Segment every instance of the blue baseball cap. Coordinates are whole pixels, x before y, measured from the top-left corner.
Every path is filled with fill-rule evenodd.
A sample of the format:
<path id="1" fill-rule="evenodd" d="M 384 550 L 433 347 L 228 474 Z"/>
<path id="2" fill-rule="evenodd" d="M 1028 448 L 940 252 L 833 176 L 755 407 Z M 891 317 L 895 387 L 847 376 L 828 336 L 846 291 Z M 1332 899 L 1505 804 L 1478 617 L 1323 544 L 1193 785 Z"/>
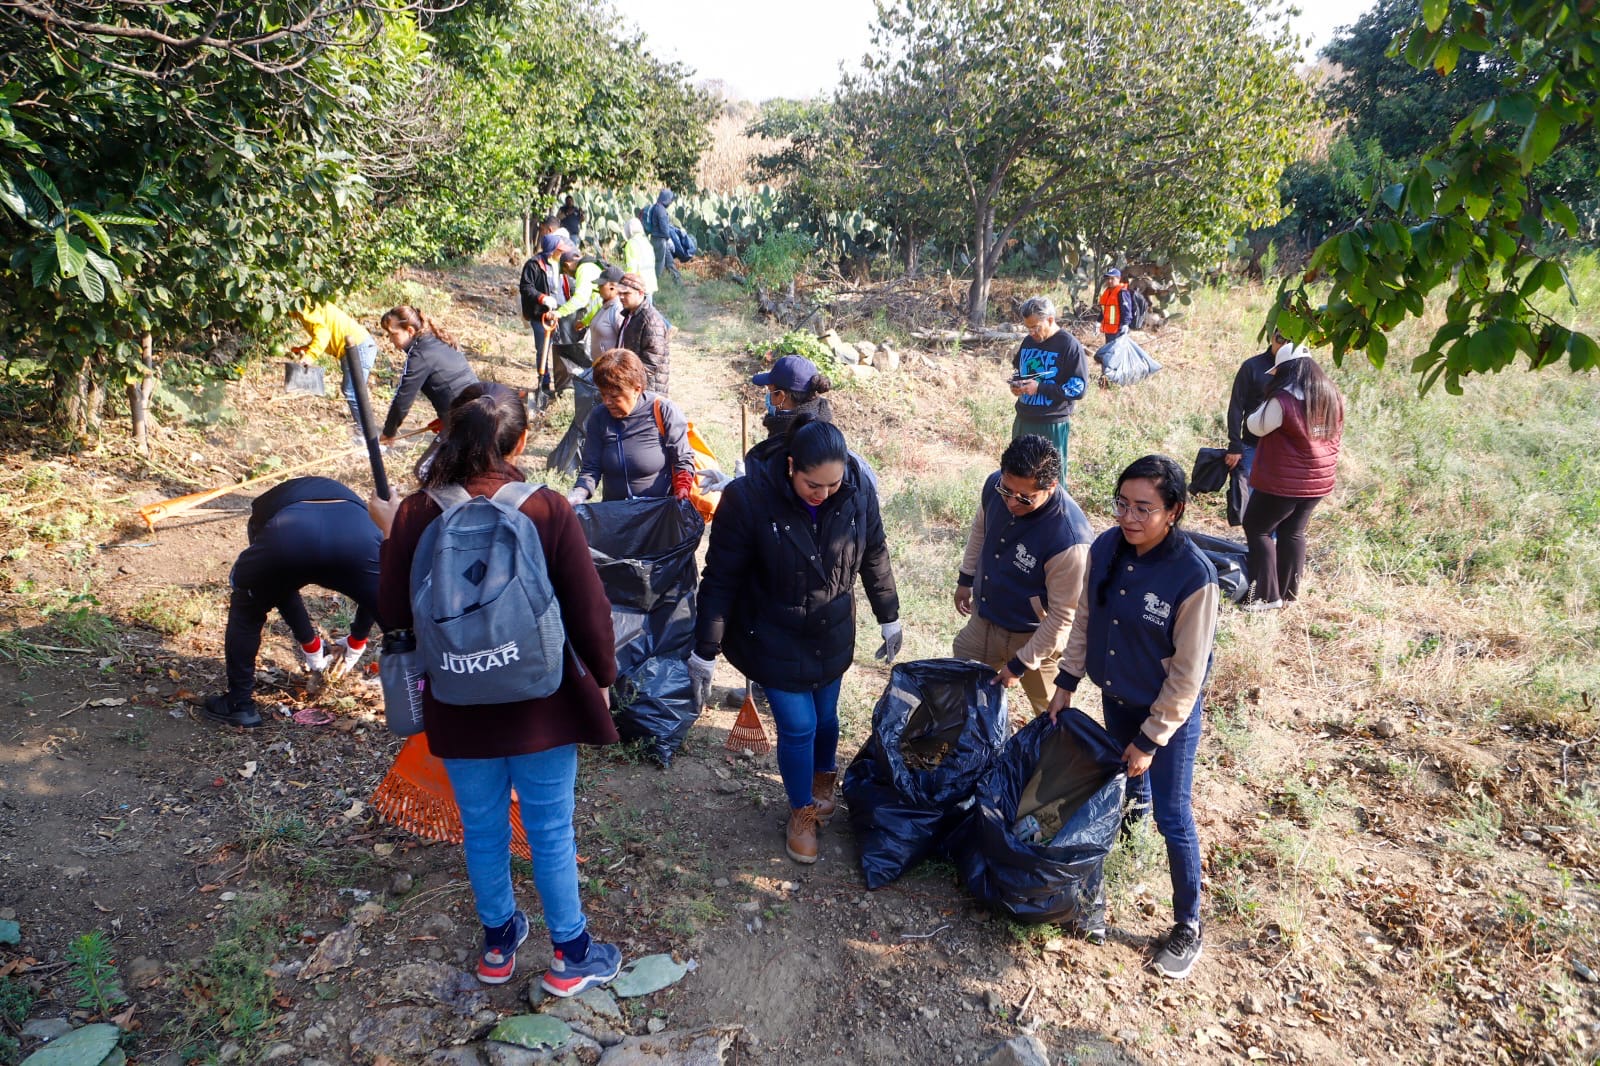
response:
<path id="1" fill-rule="evenodd" d="M 1113 267 L 1106 270 L 1103 276 L 1108 277 L 1121 277 L 1121 271 L 1117 268 Z"/>
<path id="2" fill-rule="evenodd" d="M 753 384 L 760 386 L 770 386 L 786 392 L 808 392 L 810 383 L 819 373 L 818 367 L 811 360 L 795 355 L 785 355 L 775 361 L 768 371 L 754 375 L 751 380 Z"/>

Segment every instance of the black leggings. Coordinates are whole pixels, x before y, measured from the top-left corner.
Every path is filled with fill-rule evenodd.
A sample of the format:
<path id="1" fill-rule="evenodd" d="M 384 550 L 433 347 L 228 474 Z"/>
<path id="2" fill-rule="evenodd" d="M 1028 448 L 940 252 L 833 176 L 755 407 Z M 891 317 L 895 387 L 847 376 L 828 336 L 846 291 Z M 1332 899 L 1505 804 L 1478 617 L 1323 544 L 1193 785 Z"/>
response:
<path id="1" fill-rule="evenodd" d="M 1255 600 L 1267 602 L 1296 600 L 1306 555 L 1306 529 L 1312 512 L 1320 501 L 1320 497 L 1301 498 L 1279 496 L 1260 491 L 1251 491 L 1243 520 L 1248 546 L 1248 574 Z"/>
<path id="2" fill-rule="evenodd" d="M 276 607 L 300 644 L 309 643 L 317 634 L 298 590 L 313 583 L 351 597 L 358 604 L 350 635 L 364 640 L 372 629 L 377 598 L 380 535 L 363 506 L 349 501 L 307 501 L 283 507 L 260 531 L 236 561 L 229 579 L 232 587 L 225 641 L 229 706 L 239 706 L 252 698 L 262 630 L 270 611 Z"/>

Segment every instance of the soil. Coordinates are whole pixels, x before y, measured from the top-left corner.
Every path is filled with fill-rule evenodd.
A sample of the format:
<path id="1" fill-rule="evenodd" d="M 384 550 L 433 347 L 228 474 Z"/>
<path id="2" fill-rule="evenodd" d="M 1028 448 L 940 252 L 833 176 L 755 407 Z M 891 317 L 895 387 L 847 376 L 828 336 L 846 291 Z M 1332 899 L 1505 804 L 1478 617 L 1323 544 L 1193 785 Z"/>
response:
<path id="1" fill-rule="evenodd" d="M 818 864 L 801 868 L 783 856 L 784 797 L 772 758 L 725 751 L 735 708 L 708 709 L 667 771 L 618 748 L 584 754 L 576 819 L 586 904 L 594 930 L 633 956 L 668 951 L 697 965 L 677 986 L 625 1005 L 627 1028 L 742 1025 L 730 1062 L 974 1062 L 1019 1031 L 1036 1034 L 1058 1063 L 1587 1061 L 1600 1035 L 1593 823 L 1541 814 L 1536 779 L 1593 774 L 1584 745 L 1562 735 L 1409 728 L 1392 738 L 1329 723 L 1291 694 L 1239 696 L 1247 744 L 1309 757 L 1351 798 L 1349 819 L 1317 820 L 1306 795 L 1275 794 L 1230 772 L 1225 749 L 1195 786 L 1209 882 L 1205 956 L 1188 982 L 1163 982 L 1145 964 L 1170 919 L 1164 854 L 1151 836 L 1114 882 L 1109 940 L 1095 947 L 1050 927 L 1021 926 L 976 905 L 938 861 L 875 893 L 865 891 L 845 815 L 824 832 Z M 479 935 L 458 846 L 429 842 L 378 820 L 367 805 L 401 743 L 384 730 L 377 686 L 359 676 L 311 694 L 282 623 L 271 622 L 259 664 L 269 724 L 252 732 L 218 728 L 199 717 L 199 700 L 219 688 L 228 567 L 243 544 L 247 496 L 233 494 L 148 532 L 129 516 L 134 507 L 280 463 L 345 450 L 325 471 L 364 486 L 364 459 L 349 449 L 341 399 L 278 399 L 267 371 L 230 387 L 230 403 L 246 417 L 226 429 L 162 429 L 151 464 L 102 451 L 61 456 L 12 436 L 9 490 L 0 674 L 0 914 L 20 924 L 21 944 L 0 947 L 0 974 L 39 993 L 28 1016 L 86 1019 L 65 949 L 91 929 L 107 935 L 128 1003 L 114 1008 L 132 1061 L 420 1062 L 435 1046 L 481 1038 L 492 1016 L 481 1013 L 414 1048 L 381 1045 L 370 1025 L 420 1016 L 389 983 L 411 961 L 471 969 Z M 526 383 L 532 347 L 508 311 L 516 267 L 490 262 L 411 277 L 454 298 L 445 320 L 493 375 Z M 704 325 L 739 312 L 707 305 L 692 290 L 673 345 L 675 398 L 696 420 L 738 439 L 732 395 L 747 383 L 753 356 L 701 346 Z M 901 439 L 907 479 L 975 461 L 980 442 L 908 405 L 908 390 L 835 405 L 853 440 Z M 1488 831 L 1474 851 L 1444 846 L 1464 788 L 1530 813 Z M 997 354 L 907 359 L 906 379 L 960 389 L 995 380 Z M 489 1012 L 519 1014 L 542 963 L 537 928 L 513 982 L 484 992 Z M 307 981 L 301 972 L 316 946 L 354 917 L 359 942 L 348 966 Z M 887 675 L 864 651 L 851 677 L 866 701 L 847 717 L 841 759 L 866 739 L 865 709 Z M 253 951 L 272 978 L 255 1022 L 232 1010 Z M 1301 829 L 1278 850 L 1260 848 L 1255 827 L 1275 816 Z M 310 588 L 307 602 L 332 636 L 349 607 Z M 562 403 L 529 450 L 547 452 L 571 409 Z M 1417 783 L 1400 798 L 1382 767 L 1398 758 Z M 46 535 L 33 516 L 87 512 Z M 300 724 L 292 715 L 311 706 L 329 712 L 327 725 Z M 391 352 L 376 391 L 385 396 L 397 369 Z M 536 913 L 530 882 L 519 874 L 519 898 Z"/>

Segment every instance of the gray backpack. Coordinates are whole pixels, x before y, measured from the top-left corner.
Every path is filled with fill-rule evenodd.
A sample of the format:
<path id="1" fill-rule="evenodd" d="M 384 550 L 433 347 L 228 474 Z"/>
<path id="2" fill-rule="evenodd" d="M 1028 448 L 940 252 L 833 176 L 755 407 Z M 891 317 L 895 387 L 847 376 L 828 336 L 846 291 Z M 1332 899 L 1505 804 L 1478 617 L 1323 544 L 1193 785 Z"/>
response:
<path id="1" fill-rule="evenodd" d="M 459 484 L 427 491 L 444 513 L 425 529 L 412 564 L 411 597 L 417 643 L 434 697 L 443 703 L 462 705 L 501 704 L 551 695 L 562 683 L 565 636 L 561 613 L 549 578 L 538 530 L 519 508 L 539 487 L 510 481 L 491 497 L 472 497 Z"/>

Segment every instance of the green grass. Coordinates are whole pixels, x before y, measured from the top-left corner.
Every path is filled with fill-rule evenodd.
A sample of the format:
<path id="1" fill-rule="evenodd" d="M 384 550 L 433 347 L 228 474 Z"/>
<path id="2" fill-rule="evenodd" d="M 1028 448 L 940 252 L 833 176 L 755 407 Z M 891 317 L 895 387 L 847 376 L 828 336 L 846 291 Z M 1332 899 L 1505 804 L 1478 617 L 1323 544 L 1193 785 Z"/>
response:
<path id="1" fill-rule="evenodd" d="M 187 1002 L 183 1023 L 182 1043 L 201 1061 L 212 1061 L 216 1046 L 230 1040 L 241 1045 L 243 1061 L 252 1061 L 275 1018 L 272 1003 L 275 992 L 273 979 L 268 973 L 283 935 L 280 925 L 289 901 L 282 892 L 268 890 L 236 901 L 214 945 L 179 976 L 179 986 Z"/>

